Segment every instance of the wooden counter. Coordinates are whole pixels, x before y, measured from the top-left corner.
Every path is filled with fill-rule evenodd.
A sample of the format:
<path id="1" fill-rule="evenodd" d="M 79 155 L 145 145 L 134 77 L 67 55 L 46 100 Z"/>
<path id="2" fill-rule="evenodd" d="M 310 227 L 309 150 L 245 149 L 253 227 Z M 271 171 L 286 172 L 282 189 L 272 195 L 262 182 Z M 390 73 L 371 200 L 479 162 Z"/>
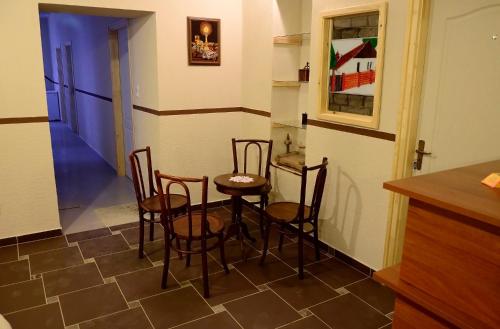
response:
<path id="1" fill-rule="evenodd" d="M 410 197 L 402 260 L 401 264 L 375 273 L 375 279 L 393 289 L 397 294 L 393 328 L 500 328 L 500 189 L 494 189 L 481 184 L 481 180 L 492 172 L 500 172 L 500 160 L 385 183 L 384 188 Z"/>

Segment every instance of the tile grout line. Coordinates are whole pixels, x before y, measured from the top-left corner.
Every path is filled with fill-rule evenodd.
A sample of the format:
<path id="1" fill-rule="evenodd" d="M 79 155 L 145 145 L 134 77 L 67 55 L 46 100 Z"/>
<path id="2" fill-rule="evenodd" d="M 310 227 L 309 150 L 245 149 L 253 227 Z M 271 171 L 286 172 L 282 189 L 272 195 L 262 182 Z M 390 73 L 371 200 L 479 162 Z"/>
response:
<path id="1" fill-rule="evenodd" d="M 241 327 L 241 329 L 244 329 L 243 325 L 239 323 L 235 317 L 230 311 L 226 309 L 226 313 L 235 321 L 237 325 Z"/>
<path id="2" fill-rule="evenodd" d="M 168 328 L 171 329 L 177 328 L 186 324 L 189 324 L 199 320 L 204 319 L 208 317 L 216 315 L 217 313 L 214 312 L 214 313 L 207 315 L 191 320 L 187 321 L 188 322 L 183 322 L 179 324 L 177 324 L 171 327 Z"/>
<path id="3" fill-rule="evenodd" d="M 16 282 L 8 283 L 10 284 L 0 285 L 0 288 L 8 287 L 14 285 L 36 280 L 36 279 L 37 278 L 33 279 L 30 274 L 30 278 L 26 280 Z"/>
<path id="4" fill-rule="evenodd" d="M 20 255 L 20 257 L 24 256 L 35 255 L 40 255 L 40 254 L 52 252 L 60 250 L 67 248 L 71 248 L 71 246 L 67 245 L 63 247 L 54 248 L 41 251 L 36 252 L 32 252 L 27 254 Z"/>
<path id="5" fill-rule="evenodd" d="M 373 306 L 369 304 L 369 303 L 365 301 L 360 297 L 355 294 L 349 290 L 350 294 L 354 296 L 354 297 L 358 299 L 367 305 L 371 308 L 375 310 L 376 312 L 380 314 L 384 317 L 388 319 L 392 322 L 392 319 L 391 319 L 385 314 L 381 311 L 377 309 Z"/>
<path id="6" fill-rule="evenodd" d="M 181 289 L 186 287 L 188 286 L 181 286 L 179 283 L 179 287 L 170 289 L 168 290 L 165 290 L 159 293 L 156 293 L 142 298 L 134 300 L 132 301 L 139 301 L 147 299 L 158 296 L 163 294 L 167 294 Z M 167 288 L 168 289 L 168 285 Z"/>
<path id="7" fill-rule="evenodd" d="M 303 318 L 301 314 L 290 304 L 285 300 L 270 287 L 269 286 L 269 290 L 274 294 L 286 304 L 294 311 L 301 317 L 299 318 Z"/>
<path id="8" fill-rule="evenodd" d="M 30 241 L 22 242 L 17 242 L 18 245 L 23 245 L 31 243 L 36 243 L 36 242 L 48 240 L 53 239 L 59 238 L 64 236 L 64 234 L 61 234 L 61 235 L 49 237 L 47 238 L 38 239 Z"/>
<path id="9" fill-rule="evenodd" d="M 0 314 L 4 316 L 14 314 L 14 313 L 18 313 L 23 311 L 27 311 L 33 309 L 41 307 L 48 305 L 49 304 L 41 304 L 37 305 L 24 308 L 10 312 L 2 313 Z"/>
<path id="10" fill-rule="evenodd" d="M 139 299 L 139 306 L 142 310 L 145 316 L 152 328 L 156 328 L 155 327 L 152 321 L 145 310 L 142 304 Z"/>
<path id="11" fill-rule="evenodd" d="M 65 321 L 64 315 L 62 309 L 62 305 L 59 299 L 59 296 L 58 299 L 58 303 L 57 301 L 59 308 L 59 309 L 63 323 L 64 326 L 66 323 L 66 319 Z"/>
<path id="12" fill-rule="evenodd" d="M 303 320 L 308 318 L 313 317 L 317 319 L 321 322 L 326 325 L 327 328 L 332 328 L 331 326 L 327 324 L 317 316 L 313 313 L 311 311 L 311 314 L 307 316 L 293 321 L 279 326 L 279 327 L 274 328 L 277 329 L 283 328 L 291 324 L 296 323 Z"/>
<path id="13" fill-rule="evenodd" d="M 335 291 L 338 289 L 339 289 L 343 288 L 347 290 L 345 287 L 349 285 L 354 284 L 367 279 L 368 277 L 363 278 L 359 280 L 354 281 L 346 285 L 340 287 L 336 289 L 332 286 L 321 279 L 314 274 L 307 270 L 306 270 L 308 274 L 312 276 L 327 286 L 331 289 Z M 350 294 L 350 290 L 348 290 L 349 292 Z M 341 294 L 340 294 L 338 295 L 343 295 Z"/>
<path id="14" fill-rule="evenodd" d="M 128 309 L 124 309 L 117 311 L 109 313 L 99 316 L 82 321 L 77 323 L 71 325 L 78 325 L 78 326 L 83 323 L 96 320 L 120 313 L 121 312 L 125 312 L 131 310 L 130 308 L 126 308 Z"/>
<path id="15" fill-rule="evenodd" d="M 331 326 L 322 319 L 317 315 L 311 311 L 312 316 L 316 317 L 319 321 L 326 325 L 328 328 L 332 328 L 333 329 L 333 327 Z"/>

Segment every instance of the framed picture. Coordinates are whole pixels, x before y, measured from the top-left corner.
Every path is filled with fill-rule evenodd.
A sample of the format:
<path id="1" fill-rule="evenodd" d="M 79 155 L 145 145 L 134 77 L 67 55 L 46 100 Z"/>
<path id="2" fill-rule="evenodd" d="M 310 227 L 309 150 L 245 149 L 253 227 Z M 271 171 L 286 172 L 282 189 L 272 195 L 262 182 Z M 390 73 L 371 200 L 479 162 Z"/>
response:
<path id="1" fill-rule="evenodd" d="M 321 13 L 321 17 L 323 30 L 321 47 L 320 102 L 318 118 L 335 122 L 377 129 L 379 125 L 381 89 L 384 50 L 386 3 L 382 2 L 369 5 L 348 8 Z"/>
<path id="2" fill-rule="evenodd" d="M 221 58 L 220 47 L 220 19 L 188 17 L 187 19 L 188 41 L 188 61 L 189 65 L 220 65 Z"/>

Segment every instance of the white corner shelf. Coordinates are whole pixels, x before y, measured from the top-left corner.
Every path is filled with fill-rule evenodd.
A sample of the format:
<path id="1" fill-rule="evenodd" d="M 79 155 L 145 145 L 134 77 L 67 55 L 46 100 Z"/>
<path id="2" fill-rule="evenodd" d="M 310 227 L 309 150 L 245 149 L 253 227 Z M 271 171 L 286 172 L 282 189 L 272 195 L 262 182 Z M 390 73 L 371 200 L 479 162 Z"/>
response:
<path id="1" fill-rule="evenodd" d="M 300 121 L 296 120 L 273 120 L 272 123 L 272 128 L 284 128 L 291 127 L 301 129 L 306 129 L 307 125 L 302 125 L 302 123 Z"/>
<path id="2" fill-rule="evenodd" d="M 303 83 L 303 82 L 296 81 L 289 81 L 273 80 L 272 85 L 274 87 L 289 87 L 296 88 L 300 87 Z M 306 82 L 304 82 L 304 83 L 308 83 Z"/>

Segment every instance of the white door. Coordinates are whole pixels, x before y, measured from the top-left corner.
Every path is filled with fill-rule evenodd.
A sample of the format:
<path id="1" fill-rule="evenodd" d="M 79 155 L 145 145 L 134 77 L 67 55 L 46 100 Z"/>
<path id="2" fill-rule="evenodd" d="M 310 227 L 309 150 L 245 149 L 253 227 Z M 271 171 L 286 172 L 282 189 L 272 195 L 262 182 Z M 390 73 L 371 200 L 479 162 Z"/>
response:
<path id="1" fill-rule="evenodd" d="M 74 76 L 73 57 L 72 48 L 71 44 L 65 44 L 66 68 L 66 73 L 68 85 L 68 101 L 69 119 L 71 128 L 74 133 L 78 135 L 78 116 L 76 106 L 76 93 L 74 81 Z"/>
<path id="2" fill-rule="evenodd" d="M 132 110 L 131 92 L 130 73 L 129 65 L 128 42 L 128 28 L 126 27 L 118 30 L 119 63 L 120 69 L 120 80 L 121 90 L 123 131 L 126 175 L 131 179 L 131 170 L 128 159 L 128 155 L 133 151 L 133 133 Z"/>
<path id="3" fill-rule="evenodd" d="M 61 120 L 65 123 L 67 123 L 66 99 L 65 86 L 65 81 L 63 63 L 62 52 L 60 47 L 57 47 L 56 50 L 57 71 L 58 75 L 59 87 L 59 94 L 60 102 Z"/>
<path id="4" fill-rule="evenodd" d="M 422 170 L 414 172 L 417 174 L 433 172 L 491 160 L 500 159 L 500 0 L 432 0 L 426 63 L 424 76 L 418 139 L 426 141 L 425 151 L 433 154 L 423 157 Z"/>

